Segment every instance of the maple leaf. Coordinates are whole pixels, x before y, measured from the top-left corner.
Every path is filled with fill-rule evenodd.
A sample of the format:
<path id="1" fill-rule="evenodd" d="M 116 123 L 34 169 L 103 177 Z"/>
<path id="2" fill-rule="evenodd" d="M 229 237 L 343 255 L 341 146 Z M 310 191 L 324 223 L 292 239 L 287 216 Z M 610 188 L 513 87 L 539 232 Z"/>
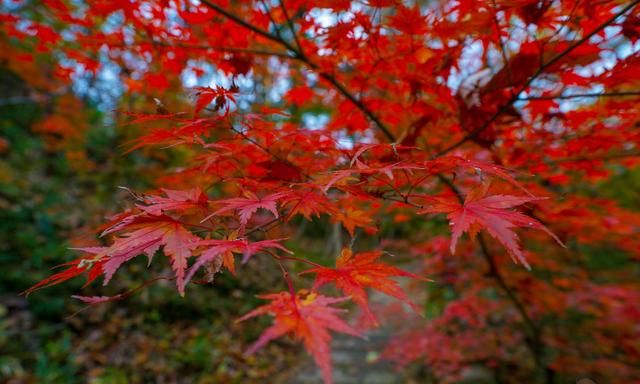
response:
<path id="1" fill-rule="evenodd" d="M 286 238 L 282 238 L 280 239 L 271 239 L 248 243 L 245 246 L 243 250 L 243 256 L 242 263 L 246 263 L 250 257 L 257 253 L 262 251 L 267 248 L 276 248 L 290 254 L 294 253 L 283 246 L 278 242 L 286 240 Z"/>
<path id="2" fill-rule="evenodd" d="M 274 324 L 263 332 L 256 342 L 249 347 L 245 354 L 252 354 L 272 340 L 290 334 L 302 341 L 308 352 L 312 355 L 322 374 L 325 384 L 329 384 L 333 382 L 331 373 L 330 344 L 332 338 L 329 330 L 356 336 L 362 335 L 337 316 L 342 310 L 330 305 L 346 301 L 348 297 L 328 297 L 304 290 L 300 290 L 295 296 L 288 292 L 283 292 L 257 296 L 261 298 L 272 302 L 257 308 L 238 319 L 238 323 L 260 315 L 270 315 L 274 317 Z"/>
<path id="3" fill-rule="evenodd" d="M 233 233 L 223 240 L 203 240 L 198 242 L 197 246 L 203 246 L 208 247 L 198 257 L 196 261 L 190 268 L 183 282 L 183 286 L 191 280 L 200 267 L 213 263 L 215 264 L 222 262 L 218 267 L 214 268 L 214 274 L 218 272 L 220 267 L 224 265 L 231 273 L 235 274 L 235 266 L 234 253 L 238 253 L 243 254 L 242 264 L 246 263 L 251 256 L 268 248 L 275 248 L 288 253 L 293 253 L 278 242 L 286 239 L 279 239 L 265 240 L 254 242 L 249 242 L 245 239 L 237 239 L 237 231 Z"/>
<path id="4" fill-rule="evenodd" d="M 293 191 L 283 198 L 281 202 L 283 207 L 291 207 L 286 217 L 289 219 L 300 213 L 305 219 L 310 220 L 312 216 L 319 217 L 321 213 L 326 213 L 330 215 L 334 214 L 336 210 L 327 197 L 323 194 L 319 193 L 314 189 L 309 189 L 308 191 L 300 190 Z"/>
<path id="5" fill-rule="evenodd" d="M 367 212 L 351 208 L 346 208 L 345 210 L 337 213 L 333 218 L 333 222 L 341 222 L 353 238 L 355 231 L 355 227 L 362 227 L 368 229 L 373 228 L 371 227 L 373 220 Z"/>
<path id="6" fill-rule="evenodd" d="M 208 248 L 202 252 L 194 264 L 190 268 L 182 284 L 183 289 L 186 284 L 190 281 L 198 270 L 203 266 L 210 264 L 214 264 L 217 262 L 222 261 L 231 272 L 235 274 L 235 262 L 233 259 L 233 252 L 240 252 L 242 248 L 246 245 L 246 240 L 242 239 L 228 239 L 226 240 L 204 240 L 199 242 L 197 246 L 206 246 Z M 219 272 L 219 267 L 215 267 L 214 271 L 208 271 L 215 273 Z"/>
<path id="7" fill-rule="evenodd" d="M 373 174 L 380 173 L 386 175 L 390 180 L 394 180 L 393 170 L 403 170 L 411 172 L 413 170 L 421 169 L 423 168 L 415 164 L 406 163 L 401 161 L 397 161 L 392 163 L 384 163 L 368 164 L 363 163 L 360 159 L 363 153 L 372 149 L 383 150 L 387 153 L 390 149 L 397 159 L 399 156 L 399 151 L 405 151 L 417 148 L 415 147 L 393 144 L 365 144 L 358 149 L 353 156 L 349 166 L 353 167 L 355 165 L 358 172 L 362 174 Z"/>
<path id="8" fill-rule="evenodd" d="M 162 114 L 149 114 L 135 113 L 127 111 L 117 111 L 123 114 L 135 118 L 125 124 L 125 126 L 144 123 L 146 122 L 173 119 L 177 118 L 186 114 L 185 112 Z"/>
<path id="9" fill-rule="evenodd" d="M 79 258 L 67 263 L 62 264 L 56 267 L 68 266 L 68 268 L 61 272 L 55 274 L 39 282 L 21 293 L 28 296 L 32 291 L 59 284 L 72 278 L 87 273 L 87 279 L 84 285 L 85 287 L 103 274 L 103 266 L 105 261 L 99 257 L 89 256 Z M 78 248 L 75 250 L 80 250 L 91 255 L 100 255 L 107 247 L 88 247 L 86 248 Z"/>
<path id="10" fill-rule="evenodd" d="M 267 161 L 256 164 L 259 168 L 266 170 L 266 174 L 262 177 L 262 180 L 271 180 L 294 181 L 300 181 L 304 178 L 300 168 L 289 162 L 280 160 L 270 160 L 272 161 Z"/>
<path id="11" fill-rule="evenodd" d="M 164 144 L 164 148 L 168 148 L 183 144 L 194 144 L 205 145 L 201 136 L 206 135 L 212 128 L 217 126 L 219 122 L 217 118 L 200 118 L 202 119 L 184 120 L 177 120 L 176 123 L 184 123 L 174 128 L 166 129 L 157 128 L 145 135 L 138 137 L 123 145 L 130 147 L 124 153 L 129 153 L 146 146 Z"/>
<path id="12" fill-rule="evenodd" d="M 378 173 L 383 174 L 389 178 L 390 180 L 394 180 L 393 171 L 396 170 L 402 170 L 409 171 L 416 169 L 421 169 L 419 166 L 410 164 L 403 164 L 402 162 L 398 162 L 389 164 L 383 164 L 375 166 L 368 165 L 363 163 L 359 160 L 356 160 L 357 171 L 362 174 L 374 174 Z"/>
<path id="13" fill-rule="evenodd" d="M 335 185 L 339 185 L 344 184 L 349 181 L 355 180 L 352 176 L 352 174 L 356 173 L 356 170 L 350 169 L 345 169 L 329 173 L 319 178 L 319 185 L 323 185 L 323 193 L 327 194 L 328 190 Z M 328 180 L 323 180 L 328 177 Z"/>
<path id="14" fill-rule="evenodd" d="M 160 248 L 164 246 L 164 253 L 170 258 L 172 267 L 176 275 L 176 283 L 180 294 L 184 296 L 184 276 L 187 265 L 187 260 L 192 254 L 192 250 L 196 248 L 200 238 L 194 235 L 179 223 L 165 217 L 161 220 L 153 221 L 130 225 L 133 231 L 122 234 L 116 238 L 113 244 L 100 253 L 108 258 L 103 267 L 105 276 L 104 285 L 107 285 L 119 267 L 124 263 L 141 254 L 146 254 L 150 263 L 153 256 Z"/>
<path id="15" fill-rule="evenodd" d="M 235 260 L 233 250 L 236 248 L 231 248 L 229 249 L 221 249 L 221 257 L 217 258 L 221 260 L 222 264 L 221 265 L 228 269 L 235 277 Z M 238 231 L 234 231 L 223 239 L 229 241 L 233 241 L 237 240 L 238 235 Z M 204 259 L 209 258 L 208 253 L 213 253 L 217 252 L 212 250 L 221 245 L 211 244 L 215 246 L 208 250 L 200 256 Z M 241 246 L 244 246 L 245 242 L 241 242 L 237 249 L 240 249 Z M 206 240 L 199 245 L 204 245 L 202 244 L 208 240 Z"/>
<path id="16" fill-rule="evenodd" d="M 482 177 L 483 173 L 492 176 L 498 177 L 506 181 L 531 196 L 531 193 L 519 183 L 515 179 L 506 168 L 493 164 L 481 161 L 468 159 L 458 156 L 444 156 L 434 160 L 426 162 L 425 165 L 429 167 L 435 167 L 438 173 L 452 170 L 457 167 L 464 167 L 473 170 Z"/>
<path id="17" fill-rule="evenodd" d="M 216 201 L 226 206 L 216 211 L 201 221 L 203 222 L 210 218 L 219 214 L 233 210 L 237 210 L 239 213 L 239 217 L 242 229 L 246 225 L 251 217 L 260 208 L 270 211 L 277 219 L 279 216 L 276 203 L 280 199 L 288 194 L 284 192 L 280 192 L 265 196 L 261 198 L 250 192 L 246 192 L 245 195 L 249 197 L 239 198 L 233 198 Z"/>
<path id="18" fill-rule="evenodd" d="M 519 227 L 528 227 L 544 231 L 560 244 L 564 246 L 560 240 L 548 229 L 538 221 L 519 212 L 507 209 L 531 202 L 543 200 L 547 198 L 535 197 L 526 197 L 507 195 L 494 195 L 481 198 L 472 193 L 468 195 L 462 205 L 458 201 L 442 198 L 435 198 L 431 206 L 417 213 L 446 213 L 452 228 L 452 239 L 450 249 L 453 254 L 459 238 L 465 232 L 476 233 L 478 227 L 486 229 L 488 233 L 506 248 L 516 263 L 522 263 L 528 270 L 530 267 L 521 249 L 518 236 L 513 229 Z"/>
<path id="19" fill-rule="evenodd" d="M 284 97 L 286 101 L 293 104 L 297 106 L 303 105 L 309 102 L 313 98 L 314 94 L 312 89 L 308 87 L 304 86 L 299 86 L 293 88 L 288 91 Z"/>
<path id="20" fill-rule="evenodd" d="M 214 89 L 209 87 L 196 87 L 192 89 L 197 97 L 196 105 L 194 115 L 195 116 L 213 101 L 215 100 L 215 105 L 214 107 L 216 111 L 225 108 L 225 112 L 228 112 L 229 108 L 229 102 L 236 102 L 234 95 L 237 92 L 233 89 L 228 90 L 222 87 L 218 86 Z"/>
<path id="21" fill-rule="evenodd" d="M 417 306 L 411 302 L 406 294 L 398 284 L 389 277 L 408 277 L 418 279 L 427 280 L 419 276 L 377 261 L 384 252 L 376 251 L 361 253 L 354 255 L 351 249 L 345 247 L 336 261 L 336 268 L 317 267 L 307 270 L 301 273 L 316 273 L 316 278 L 314 285 L 314 290 L 328 283 L 334 283 L 345 294 L 350 296 L 355 303 L 359 305 L 367 317 L 374 324 L 378 323 L 368 304 L 367 294 L 365 288 L 370 287 L 409 304 L 416 313 L 420 312 Z"/>
<path id="22" fill-rule="evenodd" d="M 496 4 L 505 8 L 518 7 L 524 7 L 533 3 L 537 3 L 537 0 L 497 0 Z"/>
<path id="23" fill-rule="evenodd" d="M 198 188 L 194 188 L 190 190 L 184 191 L 165 189 L 161 189 L 167 197 L 148 195 L 144 195 L 144 202 L 148 205 L 137 205 L 138 208 L 152 215 L 158 216 L 167 211 L 185 211 L 189 209 L 196 208 L 207 209 L 208 197 Z"/>
<path id="24" fill-rule="evenodd" d="M 359 162 L 359 157 L 365 152 L 371 149 L 382 147 L 385 148 L 390 147 L 394 149 L 395 151 L 395 146 L 393 146 L 389 144 L 363 144 L 353 155 L 349 166 L 353 166 L 358 160 Z"/>

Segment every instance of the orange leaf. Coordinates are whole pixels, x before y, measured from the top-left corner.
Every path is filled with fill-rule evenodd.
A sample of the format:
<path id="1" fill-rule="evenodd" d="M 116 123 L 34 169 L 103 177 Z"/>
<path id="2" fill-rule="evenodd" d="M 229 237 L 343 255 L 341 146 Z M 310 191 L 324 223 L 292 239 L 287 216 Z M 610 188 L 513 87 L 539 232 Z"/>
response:
<path id="1" fill-rule="evenodd" d="M 559 244 L 564 246 L 560 240 L 548 229 L 538 221 L 517 211 L 512 211 L 507 209 L 530 202 L 546 199 L 539 197 L 523 197 L 507 195 L 496 195 L 485 197 L 480 197 L 470 193 L 463 204 L 443 198 L 434 198 L 434 204 L 418 213 L 446 213 L 452 228 L 451 252 L 454 253 L 459 238 L 465 232 L 473 233 L 474 228 L 471 226 L 477 225 L 485 229 L 490 235 L 501 243 L 509 252 L 516 263 L 521 262 L 528 270 L 530 267 L 521 249 L 518 236 L 513 229 L 519 227 L 527 227 L 542 230 L 554 238 Z"/>
<path id="2" fill-rule="evenodd" d="M 336 268 L 313 268 L 302 273 L 317 273 L 314 289 L 331 282 L 348 295 L 361 307 L 367 317 L 373 324 L 377 324 L 377 320 L 369 308 L 365 288 L 370 287 L 409 304 L 418 314 L 420 312 L 417 306 L 410 301 L 406 294 L 397 283 L 389 278 L 394 277 L 406 277 L 427 280 L 419 276 L 377 261 L 383 255 L 381 251 L 366 252 L 353 255 L 352 250 L 345 247 L 336 261 Z"/>
<path id="3" fill-rule="evenodd" d="M 342 310 L 329 306 L 349 299 L 345 297 L 339 298 L 328 297 L 304 290 L 300 290 L 295 296 L 288 292 L 283 292 L 258 296 L 271 302 L 252 311 L 237 320 L 239 322 L 256 316 L 268 314 L 274 317 L 274 324 L 265 330 L 256 342 L 247 350 L 246 354 L 251 354 L 272 340 L 291 333 L 295 338 L 302 341 L 306 349 L 310 353 L 321 370 L 325 384 L 329 384 L 333 382 L 331 375 L 330 344 L 332 338 L 329 330 L 360 337 L 360 333 L 337 316 Z"/>

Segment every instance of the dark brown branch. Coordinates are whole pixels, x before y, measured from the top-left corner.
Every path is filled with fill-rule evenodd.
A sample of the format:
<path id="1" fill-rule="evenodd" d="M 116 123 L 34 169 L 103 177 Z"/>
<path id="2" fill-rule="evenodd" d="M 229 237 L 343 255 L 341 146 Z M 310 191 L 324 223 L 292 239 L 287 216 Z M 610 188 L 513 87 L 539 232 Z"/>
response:
<path id="1" fill-rule="evenodd" d="M 292 20 L 289 16 L 286 7 L 284 3 L 284 0 L 279 0 L 279 4 L 287 22 L 289 28 L 293 36 L 294 41 L 297 47 L 299 52 L 303 54 L 303 56 L 304 56 L 301 44 L 297 37 L 297 36 Z"/>
<path id="2" fill-rule="evenodd" d="M 209 0 L 203 0 L 202 3 L 240 25 L 250 30 L 267 39 L 275 42 L 285 47 L 288 51 L 292 53 L 292 58 L 304 63 L 312 69 L 317 71 L 321 77 L 327 81 L 332 85 L 345 97 L 367 116 L 378 128 L 390 142 L 395 142 L 395 137 L 388 128 L 362 101 L 358 99 L 345 88 L 333 75 L 319 71 L 318 65 L 313 62 L 300 51 L 291 45 L 288 41 L 252 25 L 214 3 Z"/>
<path id="3" fill-rule="evenodd" d="M 267 39 L 282 45 L 288 50 L 293 53 L 297 53 L 297 50 L 290 44 L 285 40 L 279 37 L 261 29 L 245 21 L 241 18 L 221 7 L 213 2 L 209 0 L 202 0 L 202 4 L 203 4 L 226 17 L 241 26 L 252 31 L 261 36 Z"/>
<path id="4" fill-rule="evenodd" d="M 274 27 L 275 32 L 275 36 L 279 38 L 280 40 L 284 40 L 280 32 L 280 28 L 278 24 L 275 21 L 265 0 L 260 0 L 260 2 L 263 6 L 266 14 L 268 18 Z"/>
<path id="5" fill-rule="evenodd" d="M 544 352 L 544 345 L 542 339 L 542 333 L 541 329 L 528 314 L 524 305 L 519 299 L 516 294 L 507 283 L 499 269 L 497 264 L 493 256 L 490 252 L 482 234 L 478 234 L 478 241 L 481 248 L 482 254 L 489 267 L 489 276 L 493 278 L 506 295 L 508 299 L 513 305 L 523 321 L 528 331 L 530 339 L 526 342 L 530 349 L 536 365 L 539 369 L 544 370 L 545 375 L 547 370 L 542 359 Z"/>
<path id="6" fill-rule="evenodd" d="M 396 142 L 396 138 L 386 126 L 385 124 L 381 122 L 377 116 L 366 106 L 352 94 L 333 76 L 322 71 L 319 75 L 331 84 L 344 96 L 350 101 L 368 117 L 372 121 L 373 121 L 378 128 L 392 144 Z"/>

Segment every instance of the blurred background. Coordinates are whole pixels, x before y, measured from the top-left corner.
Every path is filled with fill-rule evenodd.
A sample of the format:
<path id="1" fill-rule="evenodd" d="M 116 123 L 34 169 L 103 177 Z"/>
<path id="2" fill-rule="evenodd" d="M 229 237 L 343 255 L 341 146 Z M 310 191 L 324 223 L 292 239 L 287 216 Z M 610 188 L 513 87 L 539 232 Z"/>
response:
<path id="1" fill-rule="evenodd" d="M 263 268 L 259 259 L 246 265 L 241 279 L 222 273 L 213 285 L 191 286 L 186 299 L 180 298 L 171 282 L 157 281 L 123 301 L 88 308 L 70 297 L 84 285 L 81 278 L 25 296 L 19 293 L 52 274 L 49 268 L 70 261 L 75 255 L 69 248 L 85 244 L 108 215 L 126 208 L 132 197 L 122 186 L 141 192 L 157 186 L 157 179 L 170 186 L 167 170 L 179 168 L 185 155 L 179 150 L 126 152 L 127 144 L 140 133 L 122 111 L 189 110 L 194 104 L 185 89 L 194 85 L 229 84 L 229 79 L 210 66 L 207 73 L 173 78 L 174 83 L 155 77 L 134 81 L 113 61 L 99 55 L 92 58 L 101 70 L 91 70 L 89 60 L 77 65 L 70 83 L 65 60 L 53 55 L 31 55 L 41 42 L 37 39 L 17 41 L 2 31 L 0 35 L 0 383 L 249 383 L 282 382 L 319 383 L 317 370 L 298 344 L 286 338 L 273 342 L 252 358 L 241 354 L 269 323 L 268 318 L 237 325 L 233 320 L 262 303 L 255 295 L 284 287 L 278 268 Z M 396 217 L 378 227 L 380 237 L 390 239 L 385 246 L 406 251 L 396 262 L 442 280 L 443 285 L 408 285 L 412 299 L 424 305 L 424 321 L 376 295 L 372 298 L 378 312 L 386 314 L 386 326 L 372 333 L 367 341 L 348 340 L 338 336 L 333 350 L 336 383 L 527 383 L 532 366 L 512 308 L 495 292 L 482 296 L 464 290 L 465 282 L 456 280 L 457 272 L 476 268 L 471 254 L 449 258 L 446 221 Z M 559 371 L 556 383 L 573 382 L 583 375 L 603 383 L 640 378 L 639 344 L 638 259 L 622 248 L 615 237 L 593 245 L 574 244 L 573 251 L 581 256 L 576 264 L 554 254 L 561 277 L 554 281 L 543 269 L 531 273 L 511 264 L 506 254 L 502 261 L 529 304 L 546 308 L 541 320 L 552 335 L 548 342 Z M 640 168 L 613 164 L 599 181 L 567 186 L 567 193 L 614 200 L 632 224 L 640 210 Z M 300 226 L 297 241 L 286 245 L 293 250 L 303 249 L 317 262 L 330 265 L 340 247 L 340 228 L 325 218 Z M 168 266 L 154 265 L 149 271 L 142 261 L 125 267 L 106 289 L 97 284 L 83 290 L 82 295 L 110 295 L 133 289 L 151 276 L 162 275 Z M 288 87 L 270 73 L 257 73 L 255 82 L 239 76 L 236 80 L 252 103 L 265 101 L 281 107 Z M 302 121 L 310 128 L 328 121 L 325 107 L 317 105 L 304 111 L 291 108 L 292 121 Z M 598 298 L 598 302 L 581 312 L 555 302 L 561 290 L 572 303 Z M 593 287 L 576 289 L 571 278 L 593 281 Z M 236 69 L 247 63 L 237 58 L 226 63 Z M 535 279 L 552 283 L 555 290 L 536 285 Z M 597 223 L 593 226 L 609 225 L 624 236 L 617 223 Z M 487 317 L 473 323 L 476 312 Z M 420 235 L 425 233 L 433 235 L 427 243 Z M 451 379 L 439 381 L 450 369 Z M 430 254 L 430 259 L 415 257 Z"/>
<path id="2" fill-rule="evenodd" d="M 105 216 L 121 210 L 129 197 L 118 185 L 141 191 L 150 188 L 154 179 L 176 161 L 164 152 L 148 155 L 126 154 L 122 145 L 135 136 L 135 129 L 121 125 L 115 107 L 144 105 L 154 110 L 155 102 L 147 97 L 122 95 L 120 82 L 107 74 L 78 76 L 71 87 L 60 79 L 57 64 L 50 55 L 35 61 L 30 55 L 34 45 L 10 43 L 6 33 L 0 33 L 0 383 L 183 383 L 260 382 L 277 376 L 298 357 L 298 349 L 293 342 L 277 342 L 268 347 L 269 353 L 257 358 L 244 358 L 242 353 L 246 343 L 237 341 L 239 337 L 254 340 L 267 322 L 237 331 L 234 319 L 261 303 L 254 294 L 270 290 L 281 277 L 278 270 L 264 271 L 257 267 L 241 280 L 224 275 L 216 280 L 216 289 L 195 286 L 186 301 L 178 296 L 172 283 L 159 282 L 143 290 L 134 298 L 115 305 L 100 306 L 75 314 L 85 307 L 69 296 L 78 293 L 83 282 L 79 279 L 40 291 L 27 298 L 19 293 L 52 274 L 51 267 L 68 262 L 73 256 L 73 242 L 95 237 L 95 227 L 103 223 Z M 103 294 L 122 292 L 137 286 L 151 275 L 141 263 L 120 275 Z M 177 95 L 185 106 L 189 101 L 184 95 Z"/>
<path id="3" fill-rule="evenodd" d="M 200 382 L 204 383 L 243 382 L 248 378 L 264 378 L 279 372 L 292 356 L 291 346 L 273 346 L 268 359 L 246 361 L 242 356 L 243 345 L 234 340 L 240 335 L 256 337 L 261 329 L 247 329 L 232 336 L 234 317 L 258 303 L 252 296 L 269 286 L 269 279 L 279 277 L 254 274 L 255 281 L 220 278 L 217 290 L 195 288 L 189 300 L 180 299 L 172 285 L 159 283 L 143 291 L 140 296 L 116 306 L 98 307 L 73 315 L 84 307 L 70 298 L 83 284 L 78 280 L 41 291 L 26 298 L 18 293 L 51 274 L 50 267 L 69 261 L 73 254 L 69 239 L 93 235 L 93 229 L 102 222 L 105 215 L 114 212 L 127 195 L 116 188 L 121 184 L 144 191 L 158 170 L 171 162 L 165 158 L 144 158 L 134 154 L 123 156 L 121 147 L 128 134 L 122 131 L 96 100 L 55 83 L 52 63 L 21 61 L 17 49 L 0 42 L 0 197 L 0 382 L 23 383 L 61 383 Z M 147 278 L 143 265 L 137 265 L 111 285 L 114 292 L 129 289 Z"/>

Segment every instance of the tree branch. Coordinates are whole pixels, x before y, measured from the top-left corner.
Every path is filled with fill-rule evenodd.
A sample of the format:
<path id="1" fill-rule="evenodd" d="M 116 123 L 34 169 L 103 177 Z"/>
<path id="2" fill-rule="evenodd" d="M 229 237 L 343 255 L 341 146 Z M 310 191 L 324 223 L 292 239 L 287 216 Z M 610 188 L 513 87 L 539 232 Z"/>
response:
<path id="1" fill-rule="evenodd" d="M 396 139 L 389 129 L 373 112 L 352 94 L 333 76 L 324 72 L 320 72 L 319 75 L 331 84 L 344 96 L 350 101 L 368 117 L 372 121 L 373 121 L 378 128 L 391 143 L 395 143 Z"/>
<path id="2" fill-rule="evenodd" d="M 297 36 L 292 20 L 289 16 L 283 0 L 279 0 L 279 4 L 287 22 L 289 28 L 293 36 L 294 41 L 297 47 L 299 52 L 304 55 L 301 44 L 297 37 Z"/>
<path id="3" fill-rule="evenodd" d="M 275 21 L 265 0 L 260 0 L 260 1 L 264 8 L 267 16 L 271 23 L 273 24 L 275 32 L 275 36 L 279 38 L 280 40 L 284 40 L 280 32 L 280 29 L 278 25 Z"/>
<path id="4" fill-rule="evenodd" d="M 240 25 L 272 41 L 279 43 L 293 54 L 293 58 L 307 64 L 310 68 L 319 72 L 320 76 L 331 84 L 345 97 L 366 115 L 378 128 L 390 142 L 394 143 L 397 139 L 385 125 L 372 111 L 352 94 L 333 76 L 327 73 L 318 71 L 318 66 L 307 58 L 303 53 L 281 38 L 260 29 L 250 24 L 207 0 L 203 0 L 203 3 Z M 544 369 L 541 359 L 542 345 L 540 338 L 540 330 L 527 313 L 525 308 L 503 278 L 481 235 L 479 238 L 482 252 L 489 266 L 489 273 L 497 282 L 499 286 L 505 293 L 507 297 L 513 304 L 530 334 L 531 340 L 530 347 L 537 366 Z M 461 202 L 465 201 L 456 186 L 443 175 L 439 174 L 436 176 L 453 191 Z M 582 42 L 579 42 L 562 53 L 547 64 L 542 66 L 538 72 L 542 73 L 548 66 L 552 65 Z M 504 105 L 500 111 L 485 124 L 487 126 L 508 108 Z M 469 136 L 451 148 L 455 148 L 473 137 Z M 520 91 L 512 97 L 509 104 L 515 102 Z M 527 87 L 539 73 L 538 73 L 527 82 Z M 590 35 L 592 35 L 605 26 L 604 24 Z M 478 130 L 474 135 L 478 134 L 482 130 Z M 486 128 L 483 124 L 482 131 Z M 631 8 L 627 7 L 624 12 Z M 640 2 L 640 0 L 636 0 L 635 3 Z"/>
<path id="5" fill-rule="evenodd" d="M 268 40 L 270 40 L 282 45 L 288 50 L 293 53 L 297 54 L 297 50 L 290 44 L 285 40 L 279 37 L 261 29 L 245 21 L 241 18 L 221 7 L 210 0 L 201 0 L 203 4 L 226 17 L 241 26 L 252 31 Z"/>
<path id="6" fill-rule="evenodd" d="M 281 38 L 248 23 L 237 16 L 222 8 L 209 0 L 203 0 L 202 3 L 228 18 L 238 24 L 260 35 L 267 39 L 275 42 L 285 47 L 288 51 L 292 53 L 292 58 L 304 63 L 311 69 L 316 71 L 324 79 L 332 85 L 346 98 L 351 102 L 371 120 L 390 142 L 395 142 L 395 137 L 390 130 L 362 101 L 358 99 L 352 94 L 332 75 L 319 70 L 319 66 L 306 57 L 303 52 L 299 51 L 288 42 Z"/>

